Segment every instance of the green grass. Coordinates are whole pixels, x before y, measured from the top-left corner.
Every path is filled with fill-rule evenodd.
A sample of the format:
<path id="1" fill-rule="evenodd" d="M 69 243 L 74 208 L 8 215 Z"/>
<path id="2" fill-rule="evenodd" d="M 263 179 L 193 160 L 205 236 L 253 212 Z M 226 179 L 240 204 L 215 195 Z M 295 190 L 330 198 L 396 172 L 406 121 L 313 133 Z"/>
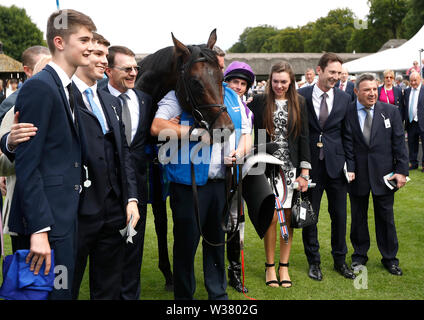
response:
<path id="1" fill-rule="evenodd" d="M 331 256 L 330 235 L 330 220 L 327 211 L 327 202 L 324 195 L 318 224 L 321 259 L 321 266 L 324 278 L 320 283 L 310 279 L 307 274 L 308 266 L 304 253 L 301 237 L 301 230 L 295 230 L 290 263 L 290 275 L 294 285 L 291 289 L 265 287 L 264 263 L 265 259 L 263 243 L 257 236 L 248 218 L 246 223 L 245 264 L 246 285 L 249 290 L 248 296 L 260 300 L 409 300 L 424 300 L 424 275 L 423 271 L 424 261 L 423 249 L 424 239 L 424 204 L 422 187 L 424 183 L 424 173 L 414 169 L 410 176 L 412 180 L 405 187 L 396 193 L 394 210 L 399 244 L 398 256 L 404 275 L 400 277 L 390 275 L 383 267 L 380 261 L 381 256 L 376 245 L 372 201 L 370 201 L 369 222 L 371 245 L 367 267 L 367 289 L 355 289 L 354 281 L 345 279 L 333 270 L 333 261 Z M 173 300 L 173 294 L 165 291 L 164 286 L 164 278 L 158 268 L 158 259 L 156 235 L 154 229 L 153 217 L 149 205 L 143 262 L 141 273 L 141 300 Z M 202 250 L 199 244 L 195 268 L 197 284 L 195 298 L 202 300 L 207 299 L 207 293 L 204 287 L 202 264 Z M 172 221 L 170 209 L 168 211 L 168 242 L 171 264 L 172 262 Z M 353 251 L 349 240 L 350 220 L 350 208 L 348 202 L 348 213 L 347 238 L 348 250 L 347 263 L 351 264 L 350 256 Z M 89 299 L 87 271 L 80 293 L 80 299 L 84 300 Z M 243 300 L 248 299 L 229 286 L 227 290 L 230 300 Z M 6 254 L 10 253 L 11 249 L 9 240 L 6 235 Z"/>

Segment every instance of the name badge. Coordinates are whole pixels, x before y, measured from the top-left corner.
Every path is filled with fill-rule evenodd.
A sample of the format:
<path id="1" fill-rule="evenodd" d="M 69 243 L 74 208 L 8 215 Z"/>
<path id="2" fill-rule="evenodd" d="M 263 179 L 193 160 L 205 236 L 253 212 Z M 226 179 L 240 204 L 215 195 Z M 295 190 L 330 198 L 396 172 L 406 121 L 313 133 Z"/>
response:
<path id="1" fill-rule="evenodd" d="M 300 209 L 300 219 L 302 220 L 306 220 L 306 208 L 302 207 Z"/>
<path id="2" fill-rule="evenodd" d="M 385 128 L 391 128 L 391 126 L 390 119 L 386 118 L 385 117 L 383 114 L 381 114 L 384 120 Z"/>

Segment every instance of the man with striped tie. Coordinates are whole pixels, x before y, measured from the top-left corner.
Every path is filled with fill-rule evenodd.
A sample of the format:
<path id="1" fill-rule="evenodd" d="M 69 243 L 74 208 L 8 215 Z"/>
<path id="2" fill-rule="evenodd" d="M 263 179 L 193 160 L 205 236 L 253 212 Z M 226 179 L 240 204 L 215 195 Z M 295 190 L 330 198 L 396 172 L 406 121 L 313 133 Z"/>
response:
<path id="1" fill-rule="evenodd" d="M 409 163 L 409 169 L 411 170 L 418 169 L 419 160 L 418 159 L 419 142 L 420 136 L 423 143 L 424 139 L 424 89 L 421 83 L 421 75 L 417 72 L 410 73 L 410 87 L 405 90 L 405 100 L 403 114 L 403 119 L 405 122 L 405 128 L 408 134 Z M 422 164 L 422 165 L 424 169 L 424 164 Z M 421 172 L 424 172 L 423 168 Z"/>

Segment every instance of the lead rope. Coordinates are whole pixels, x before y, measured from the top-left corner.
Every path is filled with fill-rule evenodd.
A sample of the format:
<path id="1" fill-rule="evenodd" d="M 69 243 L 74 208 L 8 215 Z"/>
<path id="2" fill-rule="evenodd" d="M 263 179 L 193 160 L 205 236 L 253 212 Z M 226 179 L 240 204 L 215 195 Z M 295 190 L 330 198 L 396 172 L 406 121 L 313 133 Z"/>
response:
<path id="1" fill-rule="evenodd" d="M 244 240 L 245 222 L 244 207 L 244 203 L 241 198 L 242 196 L 242 169 L 240 164 L 239 163 L 238 168 L 239 183 L 237 193 L 238 191 L 238 210 L 240 225 L 239 223 L 240 244 L 241 258 L 242 280 L 242 292 L 245 297 L 251 300 L 257 300 L 246 295 L 245 290 L 245 272 L 244 249 Z"/>

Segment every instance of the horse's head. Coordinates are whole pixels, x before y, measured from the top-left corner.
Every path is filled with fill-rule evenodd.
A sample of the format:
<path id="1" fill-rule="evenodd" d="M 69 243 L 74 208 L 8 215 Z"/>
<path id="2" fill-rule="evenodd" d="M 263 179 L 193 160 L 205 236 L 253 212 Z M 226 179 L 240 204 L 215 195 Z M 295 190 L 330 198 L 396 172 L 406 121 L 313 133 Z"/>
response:
<path id="1" fill-rule="evenodd" d="M 193 115 L 196 127 L 201 127 L 208 130 L 212 134 L 212 129 L 227 129 L 233 132 L 234 126 L 229 116 L 223 103 L 223 74 L 221 70 L 215 53 L 212 49 L 216 41 L 216 30 L 213 30 L 206 45 L 195 45 L 187 46 L 180 42 L 172 35 L 175 53 L 177 57 L 177 69 L 178 71 L 176 89 L 176 94 L 182 108 L 187 112 Z"/>

